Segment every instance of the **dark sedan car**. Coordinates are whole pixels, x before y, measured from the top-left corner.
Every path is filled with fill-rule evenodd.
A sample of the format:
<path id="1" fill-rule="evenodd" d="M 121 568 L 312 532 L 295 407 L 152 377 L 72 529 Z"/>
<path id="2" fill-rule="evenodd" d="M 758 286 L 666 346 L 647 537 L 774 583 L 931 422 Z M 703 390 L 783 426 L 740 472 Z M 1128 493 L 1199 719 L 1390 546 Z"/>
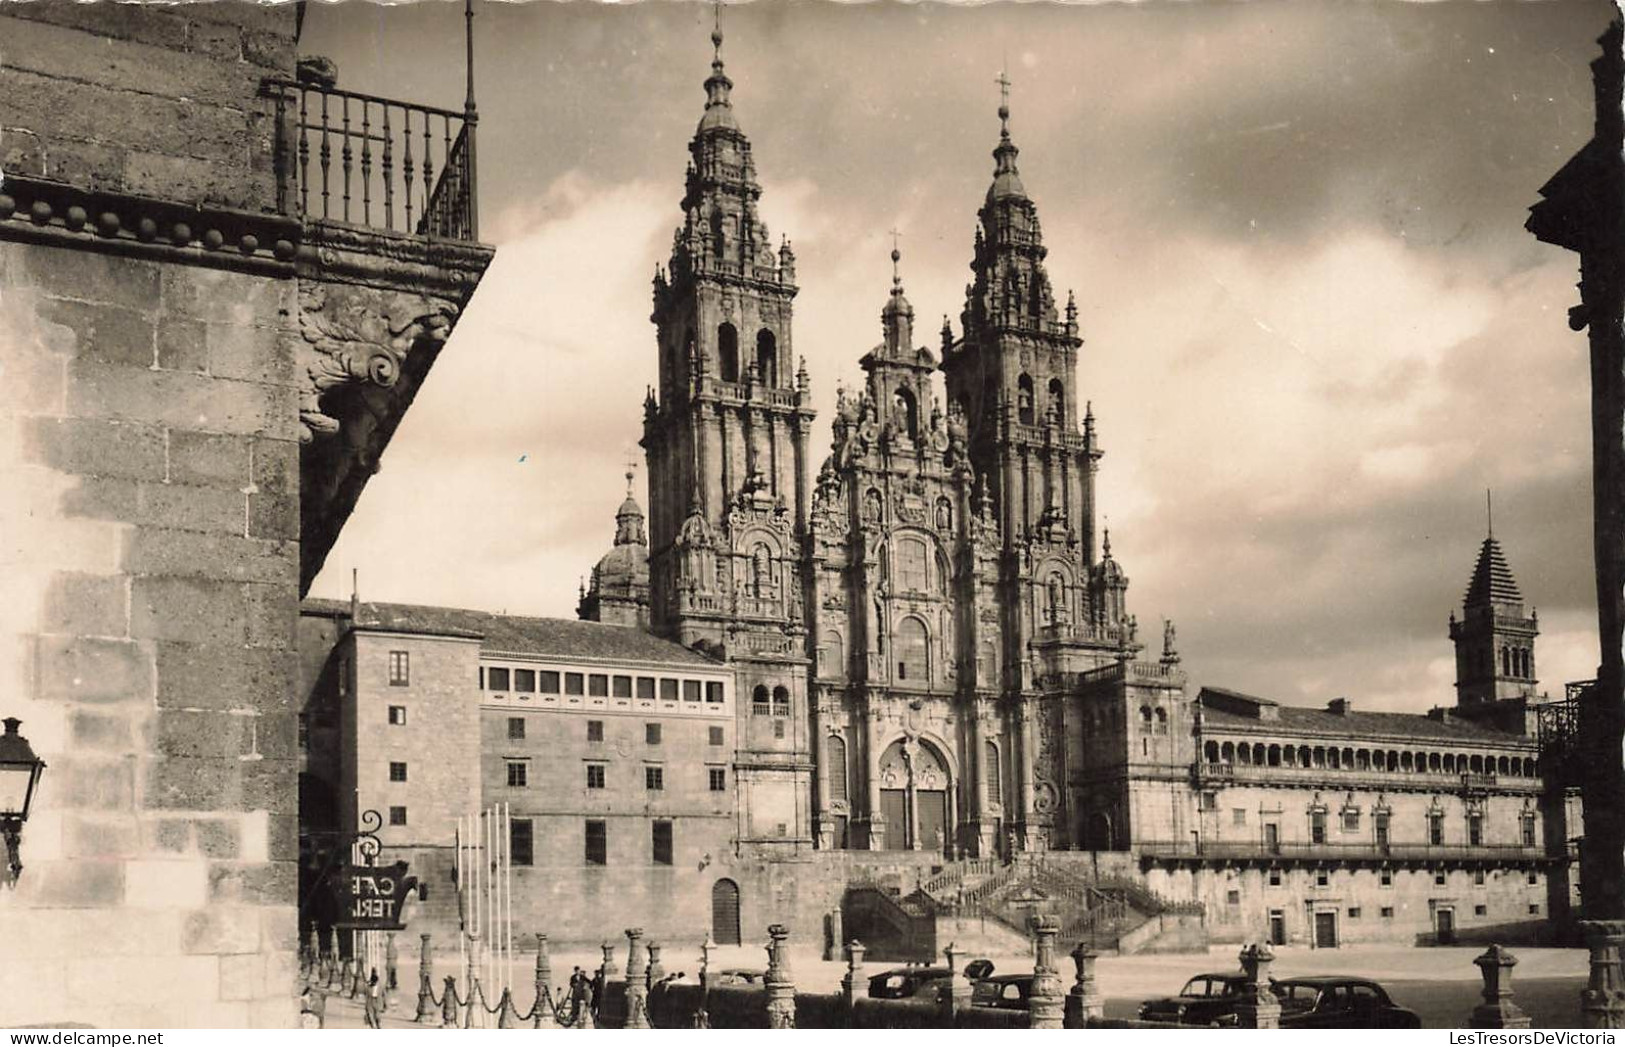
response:
<path id="1" fill-rule="evenodd" d="M 1284 1028 L 1323 1028 L 1412 1029 L 1421 1028 L 1418 1015 L 1393 1003 L 1387 993 L 1378 983 L 1365 979 L 1340 976 L 1318 976 L 1272 980 L 1271 988 L 1281 1004 L 1280 1025 Z"/>
<path id="2" fill-rule="evenodd" d="M 1232 1015 L 1241 997 L 1247 977 L 1240 971 L 1199 974 L 1190 978 L 1177 996 L 1144 1001 L 1139 1010 L 1139 1019 L 1144 1020 L 1193 1025 L 1208 1025 Z"/>
<path id="3" fill-rule="evenodd" d="M 900 999 L 911 998 L 934 991 L 937 984 L 946 982 L 950 976 L 950 968 L 934 966 L 904 966 L 883 971 L 869 978 L 868 997 L 875 999 Z"/>
<path id="4" fill-rule="evenodd" d="M 1034 975 L 1029 973 L 989 976 L 976 980 L 973 985 L 972 1005 L 1004 1010 L 1028 1010 L 1030 994 Z"/>

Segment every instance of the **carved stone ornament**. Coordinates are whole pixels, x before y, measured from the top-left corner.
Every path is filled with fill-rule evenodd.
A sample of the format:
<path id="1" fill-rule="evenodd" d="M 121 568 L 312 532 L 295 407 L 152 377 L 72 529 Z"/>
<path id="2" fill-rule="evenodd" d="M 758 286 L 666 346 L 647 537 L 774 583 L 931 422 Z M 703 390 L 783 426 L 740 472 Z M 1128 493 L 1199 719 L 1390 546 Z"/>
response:
<path id="1" fill-rule="evenodd" d="M 299 350 L 306 380 L 300 395 L 300 417 L 304 427 L 302 442 L 339 433 L 342 418 L 330 412 L 324 400 L 337 390 L 364 385 L 388 390 L 399 380 L 408 355 L 414 352 L 436 353 L 448 337 L 459 312 L 458 306 L 447 299 L 340 284 L 301 281 L 299 327 L 303 339 Z"/>

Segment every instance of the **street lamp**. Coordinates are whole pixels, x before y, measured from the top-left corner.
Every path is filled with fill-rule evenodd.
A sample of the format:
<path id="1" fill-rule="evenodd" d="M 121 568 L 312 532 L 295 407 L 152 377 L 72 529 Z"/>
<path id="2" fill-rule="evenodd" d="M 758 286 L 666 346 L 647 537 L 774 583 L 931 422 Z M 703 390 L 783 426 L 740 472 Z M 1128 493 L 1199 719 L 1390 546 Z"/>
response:
<path id="1" fill-rule="evenodd" d="M 27 739 L 17 733 L 21 720 L 13 717 L 3 718 L 4 733 L 0 735 L 0 835 L 4 840 L 7 856 L 5 874 L 7 886 L 14 886 L 23 868 L 19 849 L 21 829 L 28 817 L 35 792 L 45 764 L 34 752 Z"/>

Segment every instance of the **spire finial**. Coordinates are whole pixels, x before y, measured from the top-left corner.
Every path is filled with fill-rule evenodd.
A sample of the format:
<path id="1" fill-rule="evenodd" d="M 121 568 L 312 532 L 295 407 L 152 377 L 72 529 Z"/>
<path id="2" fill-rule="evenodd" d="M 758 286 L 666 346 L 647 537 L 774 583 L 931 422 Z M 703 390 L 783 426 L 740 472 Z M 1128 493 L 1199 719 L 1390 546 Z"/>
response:
<path id="1" fill-rule="evenodd" d="M 714 48 L 714 65 L 721 67 L 720 49 L 724 39 L 720 24 L 721 0 L 717 0 L 714 4 L 714 26 L 711 38 Z"/>
<path id="2" fill-rule="evenodd" d="M 1486 488 L 1486 507 L 1487 535 L 1488 539 L 1493 540 L 1493 510 L 1491 489 Z"/>
<path id="3" fill-rule="evenodd" d="M 633 497 L 633 486 L 635 475 L 636 462 L 635 458 L 629 456 L 626 465 L 625 477 L 627 481 L 627 498 Z"/>
<path id="4" fill-rule="evenodd" d="M 1110 558 L 1111 554 L 1111 546 L 1109 534 L 1109 527 L 1103 528 L 1103 542 L 1102 549 L 1103 557 Z"/>
<path id="5" fill-rule="evenodd" d="M 1001 137 L 1008 137 L 1009 99 L 1010 88 L 1012 83 L 1005 68 L 1001 68 L 1001 72 L 994 82 L 999 85 L 1001 94 L 1001 103 L 998 110 L 998 114 L 1001 121 Z"/>
<path id="6" fill-rule="evenodd" d="M 891 258 L 893 265 L 893 282 L 894 288 L 900 288 L 901 284 L 899 264 L 901 255 L 900 256 L 899 242 L 901 234 L 899 230 L 894 227 L 889 232 L 893 242 L 893 247 L 891 253 Z"/>

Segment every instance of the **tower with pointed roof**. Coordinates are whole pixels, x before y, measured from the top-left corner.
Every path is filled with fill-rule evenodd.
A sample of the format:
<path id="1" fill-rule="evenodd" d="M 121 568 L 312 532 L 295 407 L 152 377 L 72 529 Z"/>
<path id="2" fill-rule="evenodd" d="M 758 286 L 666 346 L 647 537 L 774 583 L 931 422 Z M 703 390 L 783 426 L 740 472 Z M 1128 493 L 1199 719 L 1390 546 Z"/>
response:
<path id="1" fill-rule="evenodd" d="M 616 515 L 616 533 L 612 547 L 594 566 L 590 584 L 583 592 L 578 607 L 578 617 L 583 620 L 649 629 L 649 565 L 644 513 L 633 495 L 634 472 L 629 468 L 626 474 L 627 494 Z"/>
<path id="2" fill-rule="evenodd" d="M 653 632 L 735 663 L 744 706 L 740 734 L 741 840 L 773 850 L 812 842 L 806 811 L 808 748 L 805 713 L 807 662 L 798 538 L 807 514 L 807 439 L 814 415 L 806 371 L 793 364 L 791 330 L 796 261 L 787 240 L 775 245 L 757 209 L 761 193 L 750 143 L 734 114 L 719 25 L 712 35 L 714 55 L 703 114 L 691 142 L 680 224 L 675 232 L 668 266 L 654 275 L 652 320 L 657 329 L 658 385 L 646 398 L 643 438 L 649 475 L 651 616 Z"/>
<path id="3" fill-rule="evenodd" d="M 1538 633 L 1538 617 L 1532 609 L 1526 614 L 1524 600 L 1492 528 L 1483 541 L 1464 597 L 1462 617 L 1450 616 L 1449 635 L 1455 646 L 1457 706 L 1469 708 L 1501 700 L 1536 696 L 1535 639 Z"/>

